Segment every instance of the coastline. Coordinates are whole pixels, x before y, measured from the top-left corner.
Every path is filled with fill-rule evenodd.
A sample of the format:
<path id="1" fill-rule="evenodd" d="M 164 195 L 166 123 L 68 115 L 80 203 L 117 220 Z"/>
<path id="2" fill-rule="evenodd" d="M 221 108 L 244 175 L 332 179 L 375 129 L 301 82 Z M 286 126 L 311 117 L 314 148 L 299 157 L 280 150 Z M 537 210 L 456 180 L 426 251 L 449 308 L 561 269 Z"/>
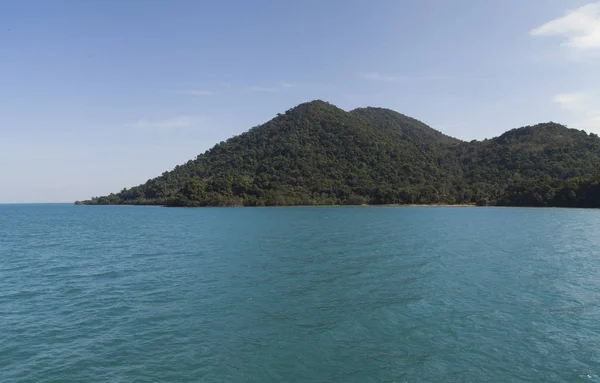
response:
<path id="1" fill-rule="evenodd" d="M 386 204 L 374 205 L 370 205 L 366 204 L 368 205 L 362 205 L 360 206 L 375 207 L 379 206 L 386 207 L 477 207 L 476 204 Z M 346 206 L 350 206 L 348 205 L 343 205 Z"/>
<path id="2" fill-rule="evenodd" d="M 240 205 L 218 206 L 174 206 L 155 204 L 89 204 L 79 202 L 81 203 L 73 203 L 77 206 L 147 206 L 173 208 L 278 208 L 301 207 L 479 207 L 474 204 L 362 204 L 358 205 L 344 204 L 339 204 L 331 205 L 327 204 L 319 205 L 281 205 L 259 206 L 246 206 Z"/>

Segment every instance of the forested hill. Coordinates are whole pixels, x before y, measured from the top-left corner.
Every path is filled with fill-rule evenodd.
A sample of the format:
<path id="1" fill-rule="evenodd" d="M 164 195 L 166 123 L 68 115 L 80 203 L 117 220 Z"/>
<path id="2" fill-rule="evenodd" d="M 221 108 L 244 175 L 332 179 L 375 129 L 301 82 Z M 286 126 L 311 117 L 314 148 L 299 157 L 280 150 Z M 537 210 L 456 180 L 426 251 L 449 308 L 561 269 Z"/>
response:
<path id="1" fill-rule="evenodd" d="M 254 206 L 358 204 L 458 204 L 467 203 L 530 206 L 567 206 L 600 207 L 600 138 L 552 122 L 515 129 L 491 140 L 466 142 L 447 136 L 419 121 L 388 109 L 376 108 L 361 108 L 346 112 L 324 101 L 312 101 L 293 108 L 266 123 L 219 144 L 196 158 L 141 185 L 113 194 L 77 203 L 92 204 L 130 204 L 180 206 Z"/>

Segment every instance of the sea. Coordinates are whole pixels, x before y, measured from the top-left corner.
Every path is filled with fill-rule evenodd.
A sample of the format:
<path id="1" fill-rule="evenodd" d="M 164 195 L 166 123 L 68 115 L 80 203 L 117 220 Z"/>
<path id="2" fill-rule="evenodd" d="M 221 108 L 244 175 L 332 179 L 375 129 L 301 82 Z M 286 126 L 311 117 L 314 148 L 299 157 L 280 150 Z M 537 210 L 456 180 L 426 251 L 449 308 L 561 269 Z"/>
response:
<path id="1" fill-rule="evenodd" d="M 33 204 L 29 205 L 0 205 L 0 382 L 531 382 L 600 382 L 600 210 L 469 207 L 300 207 L 276 208 L 176 208 L 119 206 L 78 206 L 63 204 Z"/>

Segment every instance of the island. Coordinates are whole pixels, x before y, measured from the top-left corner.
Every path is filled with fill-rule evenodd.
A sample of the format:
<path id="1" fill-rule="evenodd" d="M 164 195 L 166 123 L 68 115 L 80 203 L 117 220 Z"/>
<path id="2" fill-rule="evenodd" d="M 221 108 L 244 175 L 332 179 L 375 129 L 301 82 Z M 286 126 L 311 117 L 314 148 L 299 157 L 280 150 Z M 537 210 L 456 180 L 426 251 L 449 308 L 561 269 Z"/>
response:
<path id="1" fill-rule="evenodd" d="M 179 207 L 232 206 L 350 205 L 450 205 L 507 206 L 600 207 L 600 137 L 553 122 L 512 129 L 497 137 L 480 141 L 463 141 L 444 134 L 415 119 L 388 109 L 371 107 L 345 111 L 327 102 L 317 100 L 301 104 L 244 133 L 217 144 L 208 151 L 141 185 L 123 189 L 116 193 L 75 203 L 89 205 L 155 205 Z"/>

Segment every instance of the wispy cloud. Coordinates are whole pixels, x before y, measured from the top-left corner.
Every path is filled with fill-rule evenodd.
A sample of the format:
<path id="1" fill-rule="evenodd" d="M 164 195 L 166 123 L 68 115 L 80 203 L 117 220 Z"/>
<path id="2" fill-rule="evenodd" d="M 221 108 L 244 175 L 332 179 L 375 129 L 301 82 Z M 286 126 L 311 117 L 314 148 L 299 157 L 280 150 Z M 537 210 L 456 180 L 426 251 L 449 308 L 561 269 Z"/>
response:
<path id="1" fill-rule="evenodd" d="M 299 84 L 295 83 L 292 83 L 284 81 L 281 81 L 272 86 L 255 86 L 244 89 L 249 92 L 262 93 L 273 93 L 289 89 L 298 87 Z"/>
<path id="2" fill-rule="evenodd" d="M 458 79 L 457 77 L 444 75 L 437 75 L 433 74 L 425 75 L 415 75 L 409 76 L 405 75 L 383 74 L 379 72 L 363 72 L 359 73 L 359 77 L 367 80 L 387 83 L 391 83 L 413 81 L 428 81 L 449 80 Z"/>
<path id="3" fill-rule="evenodd" d="M 556 95 L 553 97 L 553 101 L 565 110 L 581 112 L 586 110 L 590 107 L 589 102 L 592 96 L 587 92 L 577 92 L 573 93 L 565 93 Z"/>
<path id="4" fill-rule="evenodd" d="M 181 90 L 176 92 L 176 93 L 181 94 L 199 96 L 205 96 L 214 95 L 215 93 L 211 91 L 203 90 Z"/>
<path id="5" fill-rule="evenodd" d="M 251 87 L 246 89 L 251 92 L 262 93 L 272 93 L 277 92 L 277 88 L 273 87 L 261 87 L 255 86 L 257 87 Z"/>
<path id="6" fill-rule="evenodd" d="M 382 74 L 378 72 L 367 72 L 363 73 L 358 74 L 363 78 L 369 80 L 381 82 L 398 82 L 405 81 L 409 78 L 405 76 L 390 75 L 386 74 Z"/>
<path id="7" fill-rule="evenodd" d="M 534 36 L 557 36 L 563 39 L 561 45 L 581 51 L 587 51 L 600 49 L 600 2 L 595 2 L 567 12 L 561 17 L 550 21 L 530 31 L 530 34 Z"/>
<path id="8" fill-rule="evenodd" d="M 151 121 L 147 120 L 139 120 L 133 123 L 125 124 L 126 127 L 145 131 L 166 132 L 180 130 L 199 130 L 208 119 L 204 117 L 194 116 L 178 116 L 168 119 Z"/>
<path id="9" fill-rule="evenodd" d="M 600 94 L 593 92 L 581 91 L 583 92 L 578 92 L 558 94 L 553 97 L 553 101 L 562 109 L 572 114 L 574 119 L 571 124 L 573 128 L 583 129 L 596 132 L 600 131 Z"/>

